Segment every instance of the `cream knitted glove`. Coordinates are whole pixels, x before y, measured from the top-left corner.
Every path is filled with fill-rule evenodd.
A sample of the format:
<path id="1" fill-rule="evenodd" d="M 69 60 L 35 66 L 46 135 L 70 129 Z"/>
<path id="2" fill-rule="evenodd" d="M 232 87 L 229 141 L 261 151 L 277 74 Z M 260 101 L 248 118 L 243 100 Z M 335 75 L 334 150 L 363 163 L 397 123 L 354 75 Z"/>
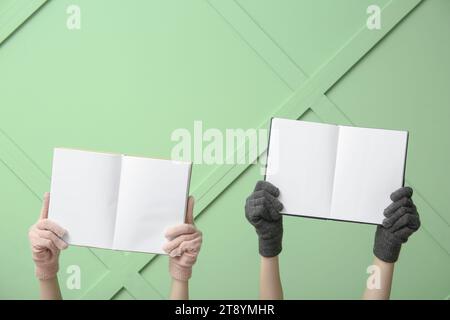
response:
<path id="1" fill-rule="evenodd" d="M 166 233 L 166 237 L 169 241 L 162 247 L 164 251 L 169 254 L 169 271 L 173 279 L 184 281 L 188 281 L 192 274 L 192 267 L 195 263 L 201 247 L 202 241 L 202 233 L 194 226 L 193 215 L 194 198 L 189 196 L 186 219 L 186 223 L 168 229 Z"/>
<path id="2" fill-rule="evenodd" d="M 49 206 L 50 194 L 45 192 L 43 203 L 39 220 L 29 230 L 29 239 L 31 246 L 32 255 L 35 265 L 35 271 L 36 277 L 40 280 L 46 280 L 55 278 L 59 268 L 58 262 L 60 251 L 64 249 L 69 245 L 60 238 L 67 232 L 65 230 L 53 222 L 47 219 Z"/>

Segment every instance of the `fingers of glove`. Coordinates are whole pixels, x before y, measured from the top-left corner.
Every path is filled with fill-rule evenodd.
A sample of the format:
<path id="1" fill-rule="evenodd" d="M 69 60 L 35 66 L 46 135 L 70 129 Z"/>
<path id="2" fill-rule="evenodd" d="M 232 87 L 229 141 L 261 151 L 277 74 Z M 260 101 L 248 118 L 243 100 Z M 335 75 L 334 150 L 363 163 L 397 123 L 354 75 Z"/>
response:
<path id="1" fill-rule="evenodd" d="M 383 220 L 383 224 L 382 222 L 383 227 L 388 228 L 392 227 L 395 222 L 401 217 L 406 214 L 411 214 L 413 213 L 412 208 L 406 207 L 400 207 L 391 215 Z"/>
<path id="2" fill-rule="evenodd" d="M 165 234 L 166 238 L 170 241 L 183 234 L 188 234 L 195 233 L 197 230 L 194 225 L 190 224 L 183 224 L 168 228 Z"/>
<path id="3" fill-rule="evenodd" d="M 413 194 L 413 189 L 410 187 L 402 187 L 393 192 L 390 197 L 393 202 L 397 201 L 405 197 L 407 198 L 411 198 Z"/>
<path id="4" fill-rule="evenodd" d="M 254 191 L 257 191 L 264 190 L 268 192 L 272 195 L 276 197 L 278 197 L 280 192 L 279 189 L 269 182 L 260 180 L 262 181 L 258 181 L 255 186 Z"/>
<path id="5" fill-rule="evenodd" d="M 179 247 L 178 247 L 173 250 L 169 252 L 168 253 L 169 257 L 173 258 L 178 257 L 182 256 L 181 255 L 181 251 L 180 253 Z"/>
<path id="6" fill-rule="evenodd" d="M 271 206 L 278 212 L 282 210 L 283 208 L 283 206 L 281 202 L 275 197 L 271 194 L 270 193 L 266 193 L 265 196 L 266 200 L 268 200 Z"/>
<path id="7" fill-rule="evenodd" d="M 176 248 L 182 243 L 185 241 L 188 241 L 194 239 L 197 235 L 196 233 L 193 233 L 189 234 L 184 234 L 177 237 L 170 241 L 165 243 L 163 246 L 163 250 L 167 253 L 169 253 Z"/>
<path id="8" fill-rule="evenodd" d="M 399 208 L 404 207 L 413 207 L 414 205 L 413 201 L 409 198 L 404 197 L 396 201 L 391 203 L 384 211 L 385 218 L 386 217 L 388 217 L 395 213 Z"/>
<path id="9" fill-rule="evenodd" d="M 420 220 L 418 215 L 414 214 L 405 214 L 399 218 L 393 225 L 391 228 L 391 231 L 394 232 L 403 228 L 404 227 L 408 227 L 414 230 L 417 230 L 420 226 Z"/>
<path id="10" fill-rule="evenodd" d="M 259 205 L 257 206 L 246 206 L 245 213 L 246 213 L 246 217 L 251 224 L 255 224 L 256 223 L 262 219 L 262 213 L 266 210 L 264 206 L 265 205 Z"/>
<path id="11" fill-rule="evenodd" d="M 56 251 L 58 249 L 57 248 L 50 239 L 46 239 L 41 237 L 38 232 L 41 231 L 35 227 L 37 226 L 35 224 L 34 226 L 30 228 L 29 235 L 29 239 L 33 252 L 38 252 L 48 250 Z"/>
<path id="12" fill-rule="evenodd" d="M 252 208 L 250 207 L 264 206 L 265 202 L 265 198 L 261 196 L 262 197 L 256 198 L 248 198 L 246 202 L 246 207 Z"/>
<path id="13" fill-rule="evenodd" d="M 407 242 L 408 238 L 418 229 L 413 229 L 409 227 L 406 226 L 398 230 L 394 233 L 396 237 L 402 241 L 403 243 L 406 242 Z"/>
<path id="14" fill-rule="evenodd" d="M 32 250 L 35 252 L 39 252 L 43 250 L 49 250 L 53 252 L 57 252 L 58 250 L 57 246 L 52 241 L 48 239 L 42 238 L 35 233 L 33 237 L 32 244 Z"/>
<path id="15" fill-rule="evenodd" d="M 270 203 L 273 208 L 277 211 L 282 211 L 283 207 L 282 203 L 274 196 L 268 192 L 264 190 L 258 190 L 260 191 L 256 191 L 246 200 L 246 205 L 251 206 L 267 205 Z"/>
<path id="16" fill-rule="evenodd" d="M 265 198 L 267 194 L 270 194 L 267 191 L 263 190 L 257 190 L 259 191 L 254 191 L 247 199 L 248 202 L 262 198 Z"/>
<path id="17" fill-rule="evenodd" d="M 250 222 L 255 223 L 261 220 L 270 222 L 279 220 L 281 217 L 280 213 L 276 211 L 271 203 L 271 201 L 266 198 L 262 198 L 262 201 L 258 199 L 257 204 L 262 203 L 262 205 L 252 206 L 246 206 L 246 214 Z"/>
<path id="18" fill-rule="evenodd" d="M 54 222 L 48 219 L 45 219 L 38 221 L 36 224 L 37 229 L 43 230 L 47 230 L 51 231 L 61 238 L 62 237 L 66 234 L 66 230 L 61 227 Z"/>
<path id="19" fill-rule="evenodd" d="M 50 258 L 51 260 L 51 255 L 56 253 L 52 253 L 52 251 L 47 249 L 42 249 L 44 250 L 33 250 L 32 253 L 32 257 L 35 262 L 41 262 L 48 261 Z"/>
<path id="20" fill-rule="evenodd" d="M 183 267 L 192 267 L 195 263 L 197 259 L 197 255 L 195 254 L 185 253 L 179 257 L 173 258 L 175 263 Z"/>
<path id="21" fill-rule="evenodd" d="M 416 231 L 420 228 L 421 224 L 420 217 L 416 210 L 411 214 L 412 216 L 410 223 L 409 222 L 408 227 Z"/>
<path id="22" fill-rule="evenodd" d="M 47 230 L 39 230 L 38 228 L 37 233 L 40 238 L 47 239 L 53 242 L 57 249 L 62 250 L 66 249 L 68 246 L 66 242 L 65 242 L 52 232 Z"/>
<path id="23" fill-rule="evenodd" d="M 276 221 L 282 218 L 280 211 L 282 209 L 278 210 L 279 206 L 274 202 L 266 198 L 266 202 L 265 207 L 268 209 L 266 210 L 269 214 L 269 219 L 266 220 Z"/>
<path id="24" fill-rule="evenodd" d="M 181 254 L 182 254 L 185 252 L 194 253 L 198 253 L 200 250 L 202 242 L 202 235 L 200 234 L 198 234 L 195 238 L 189 241 L 184 241 L 179 247 Z"/>
<path id="25" fill-rule="evenodd" d="M 188 253 L 197 254 L 200 250 L 202 242 L 202 238 L 201 236 L 197 236 L 196 238 L 189 241 L 184 241 L 181 245 L 169 252 L 169 256 L 172 257 L 177 257 L 181 256 L 185 253 L 187 252 Z"/>

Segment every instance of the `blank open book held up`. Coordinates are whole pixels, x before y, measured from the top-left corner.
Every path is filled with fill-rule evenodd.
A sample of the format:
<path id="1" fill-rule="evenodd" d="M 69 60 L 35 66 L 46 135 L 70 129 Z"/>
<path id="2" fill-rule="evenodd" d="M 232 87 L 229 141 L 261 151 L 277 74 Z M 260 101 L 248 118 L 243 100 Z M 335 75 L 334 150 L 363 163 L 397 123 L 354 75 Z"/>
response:
<path id="1" fill-rule="evenodd" d="M 266 172 L 266 180 L 280 189 L 280 200 L 284 206 L 282 213 L 301 216 L 375 224 L 381 224 L 384 217 L 382 212 L 390 203 L 390 193 L 403 186 L 407 150 L 408 132 L 402 131 L 341 126 L 276 118 L 272 118 Z"/>
<path id="2" fill-rule="evenodd" d="M 168 227 L 184 223 L 192 163 L 131 156 L 60 148 L 54 150 L 49 213 L 49 218 L 69 231 L 64 240 L 73 245 L 163 254 L 162 247 L 166 240 L 164 234 Z"/>

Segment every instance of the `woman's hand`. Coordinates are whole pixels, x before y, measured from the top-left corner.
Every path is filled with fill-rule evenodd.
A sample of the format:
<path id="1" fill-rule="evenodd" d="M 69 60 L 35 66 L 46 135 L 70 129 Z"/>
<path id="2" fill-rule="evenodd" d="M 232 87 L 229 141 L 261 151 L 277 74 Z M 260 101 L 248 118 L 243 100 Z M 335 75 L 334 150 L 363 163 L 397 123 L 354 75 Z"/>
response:
<path id="1" fill-rule="evenodd" d="M 33 261 L 34 259 L 36 277 L 40 280 L 47 280 L 55 278 L 59 268 L 59 263 L 58 263 L 60 251 L 68 247 L 67 243 L 61 239 L 66 232 L 66 231 L 55 223 L 48 219 L 48 212 L 50 196 L 48 192 L 44 194 L 44 199 L 39 220 L 29 230 L 29 239 L 31 247 Z"/>
<path id="2" fill-rule="evenodd" d="M 167 230 L 166 235 L 168 242 L 164 245 L 163 250 L 169 254 L 169 271 L 173 279 L 185 282 L 189 280 L 192 274 L 192 267 L 196 262 L 198 254 L 199 254 L 202 242 L 202 233 L 194 225 L 193 213 L 194 199 L 191 195 L 188 200 L 188 205 L 186 219 L 186 223 L 171 228 Z"/>

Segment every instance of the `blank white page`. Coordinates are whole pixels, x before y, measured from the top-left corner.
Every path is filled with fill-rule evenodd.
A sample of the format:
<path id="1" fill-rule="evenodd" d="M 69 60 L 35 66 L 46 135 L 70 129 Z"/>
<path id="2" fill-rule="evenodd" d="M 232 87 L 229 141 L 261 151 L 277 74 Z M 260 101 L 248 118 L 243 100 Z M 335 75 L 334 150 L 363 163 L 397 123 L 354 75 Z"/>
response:
<path id="1" fill-rule="evenodd" d="M 331 211 L 331 218 L 336 219 L 378 224 L 382 223 L 384 210 L 390 203 L 390 194 L 403 185 L 403 178 L 407 139 L 407 132 L 401 131 L 361 128 L 341 126 L 339 136 L 332 202 Z"/>
<path id="2" fill-rule="evenodd" d="M 338 134 L 338 127 L 333 125 L 276 118 L 272 118 L 268 156 L 267 160 L 266 181 L 270 182 L 280 189 L 279 199 L 284 207 L 281 213 L 327 218 L 330 214 L 331 199 L 335 165 Z"/>
<path id="3" fill-rule="evenodd" d="M 119 196 L 113 248 L 120 250 L 156 253 L 163 254 L 162 246 L 167 241 L 164 235 L 167 228 L 176 225 L 184 223 L 191 168 L 191 163 L 126 156 L 123 156 Z"/>
<path id="4" fill-rule="evenodd" d="M 112 248 L 113 237 L 121 164 L 121 156 L 117 155 L 69 149 L 57 148 L 54 149 L 49 217 L 68 231 L 65 239 L 69 244 L 105 248 Z"/>

